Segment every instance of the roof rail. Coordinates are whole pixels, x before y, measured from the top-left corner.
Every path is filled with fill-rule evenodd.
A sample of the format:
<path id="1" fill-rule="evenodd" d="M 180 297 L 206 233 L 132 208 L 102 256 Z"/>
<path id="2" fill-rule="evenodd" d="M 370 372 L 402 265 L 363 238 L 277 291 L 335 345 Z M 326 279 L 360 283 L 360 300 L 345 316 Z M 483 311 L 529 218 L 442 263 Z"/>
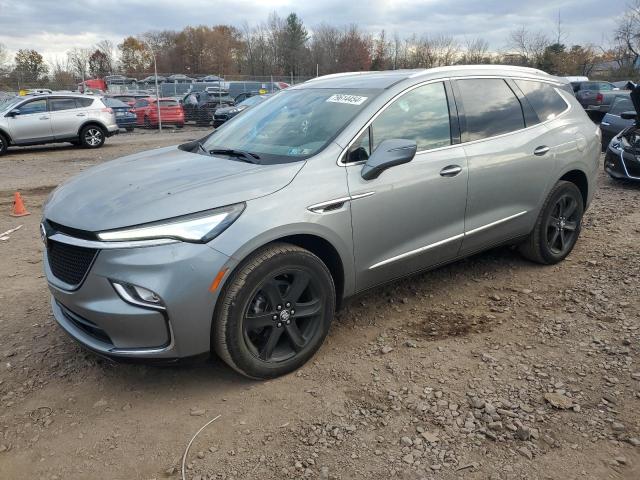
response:
<path id="1" fill-rule="evenodd" d="M 380 73 L 375 71 L 359 71 L 355 72 L 344 72 L 324 75 L 310 79 L 303 83 L 315 82 L 314 81 L 347 76 L 358 75 L 363 75 L 375 73 Z"/>
<path id="2" fill-rule="evenodd" d="M 538 75 L 550 76 L 550 74 L 539 69 L 528 67 L 505 65 L 495 65 L 497 64 L 487 65 L 481 64 L 479 65 L 457 65 L 438 67 L 431 69 L 425 69 L 419 72 L 412 74 L 410 78 L 418 77 L 429 73 L 433 70 L 439 70 L 443 71 L 454 70 L 480 69 L 491 70 L 499 70 L 503 71 L 506 70 L 517 71 L 525 73 L 534 73 Z"/>

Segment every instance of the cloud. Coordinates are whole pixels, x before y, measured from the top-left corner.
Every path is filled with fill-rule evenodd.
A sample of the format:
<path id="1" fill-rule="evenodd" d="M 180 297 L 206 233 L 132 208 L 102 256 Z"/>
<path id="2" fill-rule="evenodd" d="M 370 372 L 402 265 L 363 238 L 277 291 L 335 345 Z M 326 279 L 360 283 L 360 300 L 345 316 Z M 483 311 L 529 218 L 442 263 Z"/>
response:
<path id="1" fill-rule="evenodd" d="M 21 48 L 32 48 L 42 52 L 47 59 L 63 56 L 69 48 L 90 46 L 105 38 L 119 43 L 126 35 L 134 35 L 150 30 L 179 30 L 188 25 L 228 23 L 239 27 L 246 21 L 251 25 L 265 21 L 270 13 L 274 11 L 283 16 L 294 10 L 309 28 L 321 23 L 343 26 L 355 24 L 365 31 L 376 33 L 383 29 L 389 34 L 397 33 L 402 36 L 451 34 L 460 40 L 482 37 L 488 41 L 493 49 L 498 50 L 506 46 L 510 31 L 522 25 L 532 30 L 542 30 L 552 35 L 556 28 L 557 16 L 561 12 L 563 28 L 567 35 L 566 44 L 602 43 L 611 37 L 618 18 L 616 12 L 623 13 L 627 0 L 610 0 L 604 7 L 601 0 L 541 0 L 525 2 L 510 0 L 371 0 L 364 2 L 346 2 L 342 0 L 319 0 L 301 3 L 290 0 L 268 0 L 261 2 L 250 0 L 217 1 L 197 0 L 181 3 L 174 0 L 65 0 L 53 2 L 49 0 L 0 0 L 0 40 L 12 53 Z"/>

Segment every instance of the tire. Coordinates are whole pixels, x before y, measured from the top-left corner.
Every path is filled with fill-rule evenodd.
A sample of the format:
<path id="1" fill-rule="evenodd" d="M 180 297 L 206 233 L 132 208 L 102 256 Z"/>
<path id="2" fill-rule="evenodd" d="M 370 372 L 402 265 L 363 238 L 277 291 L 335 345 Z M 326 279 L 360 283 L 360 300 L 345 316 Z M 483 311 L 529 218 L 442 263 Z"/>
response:
<path id="1" fill-rule="evenodd" d="M 144 123 L 144 127 L 148 129 L 154 128 L 149 119 L 147 116 L 145 116 L 143 121 Z"/>
<path id="2" fill-rule="evenodd" d="M 325 339 L 335 312 L 336 299 L 333 279 L 327 267 L 317 256 L 302 248 L 287 243 L 275 243 L 267 246 L 255 252 L 239 265 L 229 279 L 221 293 L 213 320 L 211 343 L 214 351 L 231 367 L 241 374 L 254 379 L 270 379 L 292 372 L 304 364 L 314 355 Z"/>
<path id="3" fill-rule="evenodd" d="M 104 130 L 100 127 L 96 125 L 87 125 L 81 129 L 79 139 L 80 144 L 85 148 L 93 149 L 102 147 L 105 141 L 106 137 Z"/>
<path id="4" fill-rule="evenodd" d="M 9 143 L 8 139 L 4 135 L 0 133 L 0 156 L 6 154 L 8 147 Z"/>
<path id="5" fill-rule="evenodd" d="M 129 133 L 134 131 L 134 127 L 126 127 L 126 131 L 129 132 Z"/>
<path id="6" fill-rule="evenodd" d="M 177 123 L 176 128 L 180 129 L 184 128 L 184 124 L 178 124 Z"/>
<path id="7" fill-rule="evenodd" d="M 547 265 L 559 263 L 571 253 L 579 237 L 584 209 L 583 199 L 580 191 L 575 184 L 565 181 L 559 181 L 550 192 L 541 210 L 533 230 L 527 239 L 519 247 L 520 253 L 526 258 L 534 262 Z"/>

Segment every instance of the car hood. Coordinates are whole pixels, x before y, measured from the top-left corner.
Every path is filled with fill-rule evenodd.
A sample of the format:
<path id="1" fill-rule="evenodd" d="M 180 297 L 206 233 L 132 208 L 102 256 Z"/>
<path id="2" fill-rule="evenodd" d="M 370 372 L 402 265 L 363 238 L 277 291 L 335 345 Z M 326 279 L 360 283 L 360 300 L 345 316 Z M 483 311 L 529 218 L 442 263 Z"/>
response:
<path id="1" fill-rule="evenodd" d="M 209 156 L 186 152 L 173 146 L 127 156 L 89 169 L 54 190 L 45 206 L 43 216 L 49 220 L 68 227 L 92 232 L 141 224 L 206 210 L 249 200 L 270 194 L 287 186 L 306 162 L 299 162 L 271 165 L 257 165 L 221 157 Z"/>

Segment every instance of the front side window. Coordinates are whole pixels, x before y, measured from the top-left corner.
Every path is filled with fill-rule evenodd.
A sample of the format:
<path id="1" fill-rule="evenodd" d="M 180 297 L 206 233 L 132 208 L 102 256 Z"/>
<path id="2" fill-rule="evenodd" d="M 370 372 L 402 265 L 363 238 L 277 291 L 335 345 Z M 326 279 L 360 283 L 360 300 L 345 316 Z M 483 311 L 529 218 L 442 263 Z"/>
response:
<path id="1" fill-rule="evenodd" d="M 442 81 L 425 85 L 414 89 L 398 98 L 381 113 L 372 124 L 373 152 L 381 142 L 388 139 L 400 139 L 415 140 L 417 144 L 417 150 L 421 151 L 451 145 L 451 138 L 449 112 L 445 89 Z"/>
<path id="2" fill-rule="evenodd" d="M 75 99 L 71 98 L 60 98 L 56 99 L 50 99 L 50 107 L 52 112 L 56 111 L 60 111 L 73 109 L 77 108 Z"/>
<path id="3" fill-rule="evenodd" d="M 46 112 L 47 108 L 46 103 L 46 99 L 41 99 L 29 102 L 19 107 L 20 113 L 22 115 L 40 113 Z"/>
<path id="4" fill-rule="evenodd" d="M 515 82 L 527 99 L 535 111 L 540 122 L 551 120 L 568 108 L 567 104 L 561 96 L 555 91 L 554 87 L 546 83 L 527 80 L 515 80 Z"/>
<path id="5" fill-rule="evenodd" d="M 515 131 L 525 127 L 524 117 L 521 105 L 517 97 L 505 81 L 501 79 L 465 79 L 456 81 L 460 91 L 466 120 L 466 130 L 463 140 L 468 141 L 479 140 Z"/>
<path id="6" fill-rule="evenodd" d="M 149 105 L 149 103 L 145 100 L 138 100 L 135 104 L 134 106 L 137 107 L 145 107 Z"/>
<path id="7" fill-rule="evenodd" d="M 203 146 L 207 150 L 239 150 L 257 155 L 256 163 L 281 163 L 297 161 L 310 157 L 325 148 L 371 101 L 381 91 L 376 89 L 303 88 L 286 90 L 250 109 L 230 123 L 221 127 L 212 134 Z"/>

